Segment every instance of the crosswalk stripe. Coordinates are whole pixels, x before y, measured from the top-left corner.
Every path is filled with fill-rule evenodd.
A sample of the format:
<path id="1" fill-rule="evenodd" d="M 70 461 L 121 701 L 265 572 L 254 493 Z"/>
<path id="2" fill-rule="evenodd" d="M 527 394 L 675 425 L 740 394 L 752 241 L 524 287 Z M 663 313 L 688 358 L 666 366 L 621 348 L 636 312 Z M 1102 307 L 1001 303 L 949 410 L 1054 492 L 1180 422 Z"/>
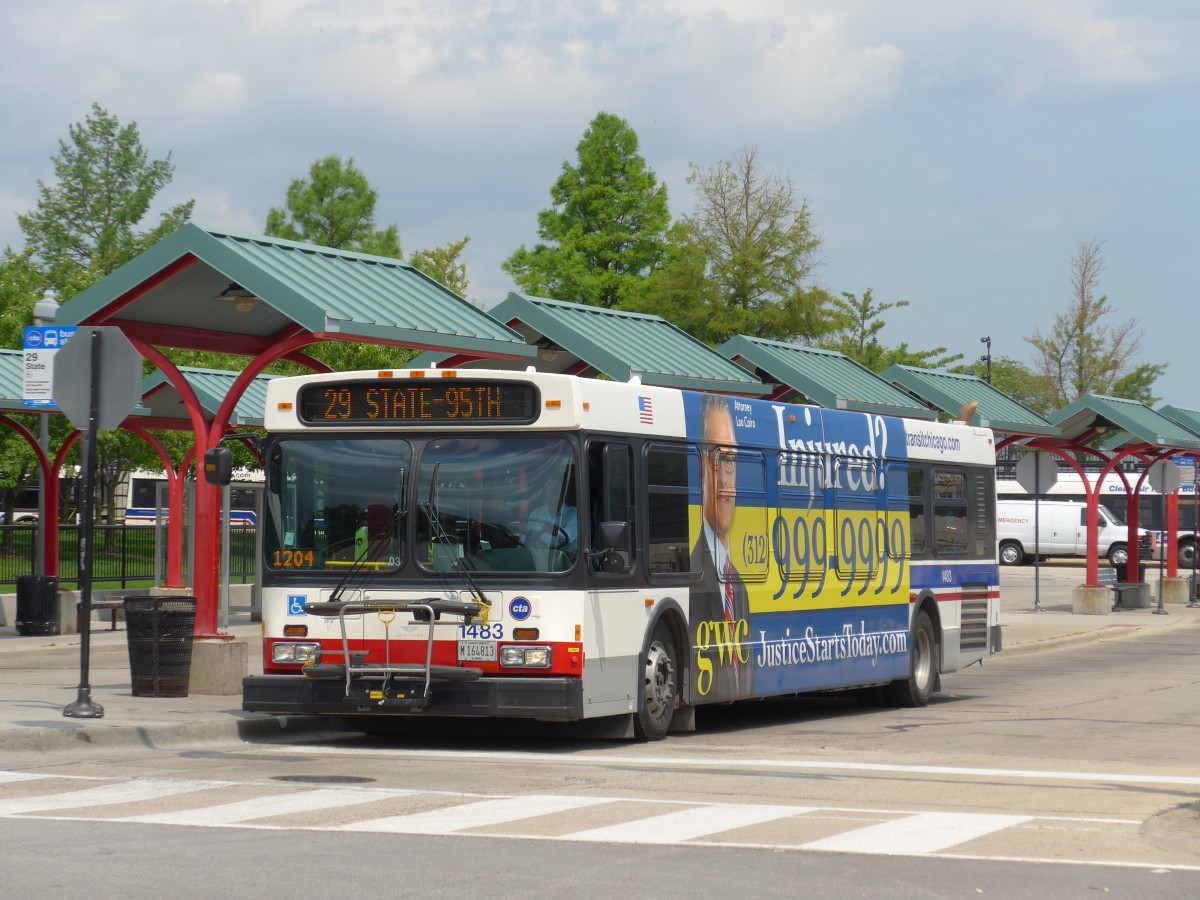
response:
<path id="1" fill-rule="evenodd" d="M 447 834 L 479 827 L 492 826 L 508 822 L 614 802 L 612 798 L 525 795 L 461 804 L 421 813 L 362 821 L 345 825 L 339 830 L 419 834 Z"/>
<path id="2" fill-rule="evenodd" d="M 219 787 L 218 782 L 174 781 L 146 780 L 108 784 L 78 791 L 0 800 L 0 816 L 79 808 L 104 805 L 146 801 Z"/>
<path id="3" fill-rule="evenodd" d="M 12 783 L 24 781 L 42 779 L 48 776 L 37 774 L 0 771 L 0 784 L 7 783 Z"/>
<path id="4" fill-rule="evenodd" d="M 216 826 L 235 824 L 261 818 L 355 805 L 415 793 L 411 790 L 353 789 L 318 789 L 297 793 L 262 797 L 203 808 L 147 814 L 130 817 L 122 817 L 121 821 L 128 822 L 179 825 Z"/>
<path id="5" fill-rule="evenodd" d="M 802 845 L 802 849 L 888 855 L 923 855 L 937 852 L 1012 826 L 1030 821 L 1032 817 L 1015 815 L 948 813 L 929 812 L 912 815 L 853 830 Z"/>
<path id="6" fill-rule="evenodd" d="M 813 812 L 812 808 L 802 807 L 729 804 L 731 805 L 700 806 L 624 823 L 590 829 L 565 835 L 564 839 L 584 841 L 600 841 L 666 844 L 689 840 L 737 828 Z"/>

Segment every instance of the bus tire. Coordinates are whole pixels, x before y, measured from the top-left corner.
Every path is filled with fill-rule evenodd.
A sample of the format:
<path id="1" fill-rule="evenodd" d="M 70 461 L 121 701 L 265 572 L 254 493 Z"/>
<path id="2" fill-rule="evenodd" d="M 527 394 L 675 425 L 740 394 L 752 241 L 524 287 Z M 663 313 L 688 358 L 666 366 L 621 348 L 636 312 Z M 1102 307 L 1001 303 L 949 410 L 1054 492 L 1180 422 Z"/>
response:
<path id="1" fill-rule="evenodd" d="M 675 648 L 670 628 L 665 621 L 660 620 L 655 626 L 643 651 L 640 689 L 638 693 L 637 715 L 634 720 L 635 738 L 640 741 L 660 740 L 666 736 L 679 700 Z"/>
<path id="2" fill-rule="evenodd" d="M 1196 568 L 1196 543 L 1193 541 L 1180 541 L 1178 545 L 1178 566 L 1181 568 Z"/>
<path id="3" fill-rule="evenodd" d="M 884 687 L 888 702 L 894 706 L 910 708 L 924 706 L 929 702 L 937 684 L 939 667 L 939 647 L 935 631 L 929 614 L 923 609 L 916 614 L 910 638 L 910 670 L 907 678 L 893 681 Z"/>

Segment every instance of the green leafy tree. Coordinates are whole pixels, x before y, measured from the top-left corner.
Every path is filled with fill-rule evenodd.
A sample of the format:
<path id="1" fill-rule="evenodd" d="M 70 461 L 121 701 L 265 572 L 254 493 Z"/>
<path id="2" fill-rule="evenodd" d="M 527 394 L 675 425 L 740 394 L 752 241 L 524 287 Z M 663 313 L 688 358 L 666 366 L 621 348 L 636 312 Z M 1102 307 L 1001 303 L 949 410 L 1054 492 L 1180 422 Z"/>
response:
<path id="1" fill-rule="evenodd" d="M 603 111 L 594 118 L 577 147 L 578 165 L 563 162 L 562 172 L 551 188 L 552 206 L 538 214 L 539 235 L 543 242 L 529 249 L 522 245 L 502 266 L 523 290 L 531 294 L 609 308 L 628 308 L 646 293 L 646 277 L 661 264 L 666 248 L 665 236 L 670 220 L 666 186 L 661 185 L 640 154 L 637 135 L 624 119 Z"/>
<path id="2" fill-rule="evenodd" d="M 352 158 L 344 162 L 339 156 L 333 155 L 316 160 L 311 167 L 307 178 L 296 178 L 287 187 L 285 207 L 272 207 L 267 214 L 265 230 L 267 235 L 338 249 L 398 259 L 402 257 L 398 227 L 394 225 L 383 228 L 376 227 L 375 212 L 378 196 Z"/>
<path id="3" fill-rule="evenodd" d="M 461 260 L 461 254 L 471 239 L 468 235 L 462 239 L 442 247 L 417 251 L 410 260 L 411 264 L 425 274 L 431 277 L 460 296 L 466 297 L 469 285 L 466 263 Z"/>
<path id="4" fill-rule="evenodd" d="M 1035 353 L 1034 370 L 1052 386 L 1055 408 L 1060 408 L 1088 393 L 1120 396 L 1152 404 L 1158 399 L 1152 396 L 1153 382 L 1165 371 L 1166 365 L 1136 364 L 1134 360 L 1140 350 L 1142 331 L 1136 316 L 1118 324 L 1110 324 L 1109 317 L 1114 310 L 1106 295 L 1096 295 L 1105 264 L 1103 241 L 1082 241 L 1071 263 L 1072 300 L 1067 309 L 1057 315 L 1049 335 L 1037 330 L 1025 340 L 1033 346 Z"/>
<path id="5" fill-rule="evenodd" d="M 1006 356 L 993 357 L 991 364 L 991 383 L 993 387 L 1030 409 L 1045 417 L 1060 408 L 1052 383 L 1044 376 L 1034 371 L 1028 365 Z"/>
<path id="6" fill-rule="evenodd" d="M 693 164 L 689 180 L 694 192 L 694 209 L 672 233 L 674 240 L 669 266 L 654 278 L 648 303 L 676 322 L 702 320 L 692 334 L 714 345 L 738 333 L 780 340 L 816 340 L 834 325 L 827 311 L 829 294 L 811 281 L 821 243 L 812 228 L 810 211 L 791 178 L 763 170 L 755 147 L 747 147 L 734 160 L 724 160 L 707 170 Z M 681 315 L 681 286 L 697 283 L 698 264 L 704 262 L 704 278 L 712 285 L 696 297 L 698 309 Z"/>
<path id="7" fill-rule="evenodd" d="M 103 278 L 188 221 L 194 202 L 180 203 L 159 216 L 156 224 L 147 223 L 150 208 L 175 173 L 168 154 L 164 160 L 151 159 L 143 144 L 136 124 L 122 125 L 116 117 L 94 103 L 90 117 L 68 128 L 68 139 L 59 143 L 59 152 L 52 159 L 55 175 L 53 184 L 38 182 L 39 194 L 34 210 L 17 218 L 27 244 L 20 253 L 7 251 L 0 267 L 0 331 L 8 346 L 21 347 L 20 329 L 32 321 L 32 308 L 48 285 L 55 287 L 61 303 Z M 33 486 L 37 470 L 34 455 L 19 437 L 0 430 L 1 485 Z M 127 436 L 129 449 L 116 453 L 111 440 L 104 442 L 97 470 L 118 479 L 125 471 L 142 466 L 158 468 L 157 456 L 139 439 Z M 63 417 L 53 417 L 51 446 L 59 446 L 72 427 Z M 31 416 L 27 425 L 36 433 L 37 425 Z"/>
<path id="8" fill-rule="evenodd" d="M 117 118 L 95 104 L 84 123 L 69 126 L 69 140 L 59 142 L 59 152 L 52 160 L 57 180 L 51 185 L 38 181 L 39 195 L 34 210 L 17 218 L 26 239 L 26 252 L 41 266 L 65 299 L 104 277 L 188 221 L 194 208 L 191 199 L 164 212 L 155 226 L 138 230 L 156 197 L 170 182 L 174 172 L 169 153 L 164 160 L 152 160 L 143 146 L 136 123 L 122 126 Z"/>
<path id="9" fill-rule="evenodd" d="M 830 299 L 829 313 L 833 323 L 832 330 L 821 342 L 821 347 L 842 353 L 872 371 L 880 372 L 895 364 L 924 368 L 944 368 L 962 359 L 962 354 L 950 354 L 945 346 L 926 350 L 912 350 L 905 342 L 891 349 L 880 343 L 879 334 L 887 325 L 881 315 L 893 309 L 902 309 L 910 306 L 910 301 L 876 302 L 871 289 L 866 289 L 861 298 L 848 291 Z"/>

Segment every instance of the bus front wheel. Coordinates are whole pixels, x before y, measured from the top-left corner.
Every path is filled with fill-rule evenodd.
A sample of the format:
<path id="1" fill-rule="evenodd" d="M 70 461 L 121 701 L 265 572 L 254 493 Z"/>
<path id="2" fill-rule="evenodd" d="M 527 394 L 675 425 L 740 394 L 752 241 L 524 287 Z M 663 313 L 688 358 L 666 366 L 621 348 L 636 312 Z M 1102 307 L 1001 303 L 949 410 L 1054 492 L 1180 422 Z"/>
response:
<path id="1" fill-rule="evenodd" d="M 641 741 L 660 740 L 666 736 L 678 701 L 677 671 L 674 643 L 667 622 L 660 621 L 655 627 L 643 655 L 642 685 L 638 697 L 638 708 L 635 723 L 635 737 Z"/>
<path id="2" fill-rule="evenodd" d="M 937 684 L 939 665 L 939 646 L 933 625 L 929 615 L 925 610 L 921 610 L 914 621 L 910 638 L 910 672 L 907 678 L 893 681 L 884 687 L 886 698 L 892 705 L 902 707 L 914 707 L 925 706 L 931 698 Z"/>

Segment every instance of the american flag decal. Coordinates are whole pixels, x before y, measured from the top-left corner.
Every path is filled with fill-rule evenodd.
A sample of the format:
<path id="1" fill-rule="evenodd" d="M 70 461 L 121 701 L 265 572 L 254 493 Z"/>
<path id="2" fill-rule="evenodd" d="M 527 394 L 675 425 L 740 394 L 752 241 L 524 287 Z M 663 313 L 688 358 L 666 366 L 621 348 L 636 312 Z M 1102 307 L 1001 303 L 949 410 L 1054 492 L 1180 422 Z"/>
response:
<path id="1" fill-rule="evenodd" d="M 651 398 L 644 396 L 638 396 L 639 417 L 641 424 L 653 424 L 654 421 Z"/>

